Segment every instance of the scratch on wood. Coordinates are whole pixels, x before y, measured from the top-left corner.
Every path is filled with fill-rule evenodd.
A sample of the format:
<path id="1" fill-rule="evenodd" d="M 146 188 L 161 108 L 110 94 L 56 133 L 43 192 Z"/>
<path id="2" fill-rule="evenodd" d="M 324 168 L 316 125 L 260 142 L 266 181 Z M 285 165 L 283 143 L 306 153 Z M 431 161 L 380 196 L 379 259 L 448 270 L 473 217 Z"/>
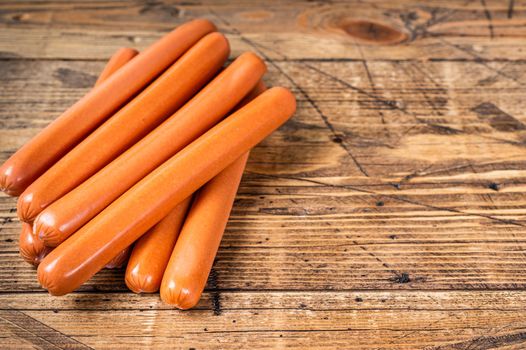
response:
<path id="1" fill-rule="evenodd" d="M 232 26 L 225 20 L 215 12 L 211 11 L 214 15 L 226 24 L 230 26 L 233 32 L 235 32 L 241 39 L 252 47 L 280 72 L 304 97 L 316 111 L 326 126 L 332 134 L 335 137 L 341 138 L 341 134 L 337 132 L 335 128 L 317 104 L 299 84 L 268 56 L 264 52 L 259 49 L 257 45 L 247 38 L 236 28 Z M 340 145 L 346 152 L 361 173 L 367 177 L 369 176 L 365 168 L 361 165 L 345 140 L 342 140 L 345 142 L 339 142 Z"/>
<path id="2" fill-rule="evenodd" d="M 443 113 L 436 105 L 428 95 L 425 91 L 426 90 L 424 86 L 418 81 L 415 78 L 410 70 L 406 68 L 403 64 L 397 63 L 398 66 L 409 76 L 411 80 L 416 86 L 421 87 L 418 90 L 426 102 L 431 108 L 436 116 L 440 116 L 444 114 Z"/>
<path id="3" fill-rule="evenodd" d="M 443 211 L 470 216 L 485 218 L 494 221 L 515 226 L 526 227 L 526 225 L 518 221 L 509 219 L 503 219 L 486 214 L 466 212 L 457 209 L 446 207 L 441 207 L 419 202 L 396 195 L 384 194 L 354 186 L 348 185 L 340 185 L 328 183 L 322 181 L 302 178 L 293 176 L 265 174 L 251 171 L 246 171 L 246 173 L 252 174 L 264 177 L 302 181 L 324 186 L 350 189 L 359 192 L 371 194 L 400 201 L 434 210 Z"/>
<path id="4" fill-rule="evenodd" d="M 492 22 L 492 18 L 491 13 L 488 9 L 485 0 L 480 0 L 482 5 L 484 9 L 484 12 L 488 22 L 488 27 L 490 35 L 490 38 L 494 38 L 494 31 Z"/>
<path id="5" fill-rule="evenodd" d="M 437 169 L 432 171 L 425 171 L 430 168 L 433 164 L 420 170 L 415 171 L 408 175 L 403 178 L 400 183 L 405 182 L 418 177 L 425 177 L 425 176 L 441 174 L 464 169 L 469 168 L 473 169 L 474 166 L 482 167 L 487 166 L 491 166 L 493 171 L 494 170 L 510 169 L 510 166 L 504 163 L 500 162 L 482 162 L 484 163 L 472 164 L 471 163 L 465 164 L 455 165 L 450 167 Z"/>
<path id="6" fill-rule="evenodd" d="M 394 101 L 384 100 L 377 96 L 371 94 L 366 91 L 355 86 L 318 68 L 305 63 L 302 65 L 315 71 L 345 86 L 350 89 L 367 96 L 378 102 L 390 107 L 392 109 L 398 110 L 405 114 L 414 118 L 417 123 L 424 124 L 437 131 L 439 130 L 443 132 L 447 131 L 447 134 L 452 134 L 456 133 L 461 134 L 466 134 L 463 130 L 437 124 L 421 118 L 417 115 L 409 111 L 406 108 L 398 106 Z M 521 146 L 524 145 L 520 142 L 506 139 L 500 139 L 500 138 L 482 134 L 478 137 L 509 144 Z M 415 128 L 414 124 L 407 129 L 407 130 L 402 133 L 400 139 L 411 130 Z"/>
<path id="7" fill-rule="evenodd" d="M 360 44 L 356 43 L 358 49 L 361 57 L 363 60 L 362 62 L 368 78 L 369 83 L 371 87 L 372 92 L 376 95 L 378 94 L 371 72 L 370 72 L 368 64 L 363 53 L 363 51 Z M 385 125 L 386 123 L 384 114 L 380 109 L 378 112 L 381 122 Z M 385 126 L 384 125 L 383 130 L 384 132 L 387 137 L 389 136 L 389 129 Z"/>
<path id="8" fill-rule="evenodd" d="M 213 311 L 215 316 L 221 315 L 222 311 L 221 306 L 221 298 L 218 283 L 218 276 L 217 272 L 213 266 L 211 269 L 208 282 L 209 282 L 210 290 L 212 301 L 212 305 Z M 215 266 L 215 262 L 214 260 L 214 264 Z"/>
<path id="9" fill-rule="evenodd" d="M 40 347 L 49 348 L 49 346 L 60 349 L 66 348 L 71 349 L 92 349 L 92 348 L 39 321 L 32 317 L 18 310 L 0 310 L 0 318 L 16 327 L 19 330 L 13 329 L 15 334 L 25 340 L 30 342 L 36 346 Z"/>
<path id="10" fill-rule="evenodd" d="M 508 7 L 507 18 L 510 19 L 513 17 L 514 5 L 514 0 L 509 0 Z"/>
<path id="11" fill-rule="evenodd" d="M 509 75 L 502 71 L 494 68 L 488 64 L 489 61 L 483 58 L 467 48 L 457 44 L 454 44 L 442 38 L 437 38 L 442 42 L 449 46 L 457 49 L 469 55 L 474 58 L 474 62 L 483 66 L 490 71 L 491 71 L 502 77 L 513 81 L 522 86 L 524 86 L 524 84 L 514 76 Z"/>
<path id="12" fill-rule="evenodd" d="M 457 9 L 448 10 L 443 16 L 438 17 L 437 15 L 441 8 L 432 8 L 429 12 L 429 19 L 423 24 L 418 25 L 414 26 L 413 23 L 414 20 L 418 19 L 414 12 L 400 14 L 400 18 L 403 22 L 406 30 L 410 32 L 410 39 L 413 40 L 420 38 L 425 37 L 429 35 L 428 28 L 434 25 L 439 24 L 444 22 L 458 11 Z M 472 0 L 468 0 L 463 6 L 464 6 Z"/>
<path id="13" fill-rule="evenodd" d="M 422 68 L 421 68 L 420 64 L 417 63 L 413 61 L 408 61 L 411 65 L 413 67 L 417 70 L 431 82 L 435 85 L 436 88 L 445 93 L 447 92 L 445 88 L 440 84 L 427 72 Z"/>
<path id="14" fill-rule="evenodd" d="M 332 134 L 333 138 L 346 152 L 352 160 L 356 166 L 363 175 L 367 177 L 369 176 L 367 172 L 357 159 L 346 142 L 341 133 L 337 132 L 335 128 L 329 120 L 327 116 L 323 113 L 317 104 L 303 88 L 298 84 L 276 64 L 273 64 L 300 92 L 307 100 L 316 111 L 323 121 L 326 126 Z M 265 58 L 268 59 L 268 57 Z"/>
<path id="15" fill-rule="evenodd" d="M 395 275 L 394 277 L 389 280 L 393 281 L 397 281 L 405 275 L 408 275 L 405 273 L 400 273 L 394 269 L 388 264 L 381 259 L 374 253 L 370 251 L 363 245 L 362 245 L 355 240 L 353 240 L 352 243 L 357 246 L 364 251 L 370 256 L 373 258 L 390 272 Z M 409 282 L 409 278 L 408 280 L 407 282 Z"/>

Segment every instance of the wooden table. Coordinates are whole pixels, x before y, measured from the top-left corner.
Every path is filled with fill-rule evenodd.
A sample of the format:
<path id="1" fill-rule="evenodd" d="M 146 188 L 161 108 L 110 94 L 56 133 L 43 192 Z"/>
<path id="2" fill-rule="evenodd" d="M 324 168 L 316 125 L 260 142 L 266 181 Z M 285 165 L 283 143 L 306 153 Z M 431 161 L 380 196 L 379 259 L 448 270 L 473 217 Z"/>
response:
<path id="1" fill-rule="evenodd" d="M 17 244 L 19 229 L 14 198 L 0 195 L 0 343 L 2 348 L 173 348 L 192 349 L 244 348 L 463 349 L 526 349 L 526 3 L 522 1 L 350 1 L 216 2 L 188 1 L 179 5 L 161 2 L 63 1 L 13 1 L 0 2 L 0 161 L 4 160 L 91 87 L 108 57 L 119 47 L 131 46 L 143 49 L 177 24 L 197 16 L 212 19 L 231 41 L 232 58 L 249 49 L 261 55 L 268 64 L 267 84 L 287 86 L 297 95 L 298 109 L 295 117 L 253 151 L 204 296 L 196 309 L 184 313 L 162 304 L 157 295 L 135 295 L 125 289 L 122 271 L 102 271 L 78 292 L 59 298 L 50 297 L 37 283 L 34 269 L 19 259 Z"/>

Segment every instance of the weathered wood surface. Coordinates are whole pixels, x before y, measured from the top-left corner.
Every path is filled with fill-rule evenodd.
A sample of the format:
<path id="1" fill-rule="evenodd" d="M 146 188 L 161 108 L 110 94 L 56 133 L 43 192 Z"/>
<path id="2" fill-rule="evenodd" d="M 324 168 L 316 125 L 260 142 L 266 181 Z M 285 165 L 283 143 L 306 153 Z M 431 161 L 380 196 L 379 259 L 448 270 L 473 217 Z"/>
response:
<path id="1" fill-rule="evenodd" d="M 0 195 L 0 342 L 4 348 L 156 348 L 273 348 L 496 349 L 522 349 L 526 347 L 526 101 L 526 3 L 522 1 L 385 1 L 251 2 L 227 1 L 204 3 L 73 1 L 2 1 L 0 5 L 0 158 L 1 162 L 90 88 L 108 56 L 119 46 L 143 48 L 180 22 L 199 16 L 210 18 L 229 36 L 234 56 L 249 49 L 264 57 L 269 67 L 266 83 L 291 87 L 298 99 L 297 115 L 253 151 L 204 298 L 195 311 L 181 312 L 161 304 L 157 296 L 137 296 L 127 292 L 120 271 L 103 271 L 78 292 L 63 298 L 50 298 L 37 284 L 34 271 L 17 256 L 18 225 L 14 199 Z"/>

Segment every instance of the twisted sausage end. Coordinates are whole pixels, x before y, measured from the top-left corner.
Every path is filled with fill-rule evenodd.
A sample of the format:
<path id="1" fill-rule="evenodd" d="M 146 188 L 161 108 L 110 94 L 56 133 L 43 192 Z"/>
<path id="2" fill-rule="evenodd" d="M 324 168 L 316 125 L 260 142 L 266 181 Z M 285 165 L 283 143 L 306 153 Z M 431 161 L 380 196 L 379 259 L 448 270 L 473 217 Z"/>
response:
<path id="1" fill-rule="evenodd" d="M 178 308 L 184 310 L 189 309 L 195 306 L 198 302 L 200 298 L 201 294 L 191 290 L 183 285 L 176 282 L 172 280 L 168 281 L 163 281 L 161 288 L 160 294 L 162 301 L 168 304 L 173 305 Z"/>

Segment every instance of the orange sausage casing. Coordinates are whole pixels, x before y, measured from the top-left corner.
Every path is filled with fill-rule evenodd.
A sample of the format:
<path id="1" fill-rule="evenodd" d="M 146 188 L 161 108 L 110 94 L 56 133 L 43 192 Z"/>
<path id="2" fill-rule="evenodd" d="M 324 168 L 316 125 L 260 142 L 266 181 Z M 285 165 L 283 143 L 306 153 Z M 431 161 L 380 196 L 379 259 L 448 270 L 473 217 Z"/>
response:
<path id="1" fill-rule="evenodd" d="M 39 235 L 47 246 L 56 246 L 76 231 L 119 196 L 163 162 L 201 135 L 225 116 L 249 93 L 266 71 L 265 63 L 253 53 L 248 52 L 239 57 L 198 93 L 195 97 L 157 128 L 97 173 L 73 190 L 49 206 L 34 221 L 34 233 Z"/>
<path id="2" fill-rule="evenodd" d="M 178 240 L 165 270 L 161 286 L 161 300 L 182 309 L 188 309 L 194 307 L 199 300 L 204 289 L 222 238 L 247 160 L 250 153 L 246 153 L 222 171 L 199 190 L 188 214 Z M 241 105 L 245 104 L 267 89 L 261 81 Z"/>
<path id="3" fill-rule="evenodd" d="M 291 92 L 284 88 L 275 87 L 268 90 L 222 121 L 164 163 L 136 184 L 49 254 L 39 265 L 38 276 L 41 285 L 53 295 L 63 295 L 76 289 L 96 273 L 117 253 L 131 244 L 162 218 L 173 208 L 271 133 L 292 116 L 296 107 L 295 99 Z"/>
<path id="4" fill-rule="evenodd" d="M 248 152 L 222 171 L 199 190 L 186 219 L 179 238 L 164 272 L 160 291 L 161 299 L 165 302 L 181 309 L 189 309 L 196 305 L 203 291 L 222 237 L 248 156 Z"/>
<path id="5" fill-rule="evenodd" d="M 19 251 L 22 258 L 27 262 L 37 267 L 41 261 L 53 248 L 45 246 L 43 242 L 32 232 L 32 225 L 27 223 L 22 222 L 22 227 L 19 239 Z M 105 268 L 110 269 L 119 268 L 123 267 L 126 263 L 130 254 L 131 248 L 126 248 L 105 265 Z"/>
<path id="6" fill-rule="evenodd" d="M 31 140 L 24 145 L 0 167 L 0 189 L 9 195 L 18 196 L 45 171 L 132 97 L 163 71 L 201 38 L 207 34 L 216 30 L 215 26 L 209 21 L 202 19 L 198 19 L 184 24 L 173 30 L 136 57 L 131 63 L 89 92 L 44 129 Z"/>
<path id="7" fill-rule="evenodd" d="M 19 247 L 20 253 L 24 260 L 36 267 L 44 257 L 50 252 L 52 248 L 46 247 L 37 235 L 33 235 L 31 224 L 23 223 L 19 241 Z M 99 76 L 96 84 L 99 84 L 124 65 L 135 56 L 139 53 L 135 50 L 130 48 L 121 48 L 112 56 Z M 121 259 L 113 263 L 121 265 L 124 263 L 121 254 L 114 259 Z"/>
<path id="8" fill-rule="evenodd" d="M 27 262 L 35 266 L 38 266 L 42 259 L 50 252 L 52 248 L 46 247 L 41 240 L 37 237 L 33 235 L 32 229 L 32 225 L 27 223 L 22 223 L 22 227 L 19 239 L 19 249 L 21 257 Z"/>
<path id="9" fill-rule="evenodd" d="M 141 237 L 135 244 L 134 249 L 126 270 L 125 280 L 128 287 L 133 291 L 137 293 L 144 292 L 153 293 L 159 290 L 164 273 L 174 247 L 187 210 L 190 203 L 190 198 L 188 198 L 178 204 L 174 210 L 163 219 L 146 234 Z M 239 105 L 242 106 L 251 100 L 265 89 L 261 81 L 257 85 L 243 100 Z M 170 219 L 170 216 L 175 216 L 175 223 L 174 219 Z M 225 204 L 228 209 L 228 198 Z M 215 177 L 209 182 L 214 182 Z"/>
<path id="10" fill-rule="evenodd" d="M 119 253 L 109 262 L 105 265 L 106 270 L 107 269 L 115 269 L 122 268 L 127 262 L 130 256 L 131 250 L 132 252 L 132 248 L 131 246 L 127 248 L 126 248 Z"/>
<path id="11" fill-rule="evenodd" d="M 27 188 L 19 198 L 17 208 L 20 219 L 27 222 L 31 221 L 46 207 L 81 183 L 143 137 L 193 96 L 221 67 L 229 56 L 229 47 L 227 39 L 221 34 L 216 32 L 207 35 L 191 48 L 171 67 L 134 99 L 108 120 L 68 153 Z M 139 56 L 130 61 L 131 65 Z"/>
<path id="12" fill-rule="evenodd" d="M 133 48 L 123 47 L 116 51 L 107 63 L 102 72 L 100 73 L 95 85 L 96 86 L 100 85 L 118 70 L 138 54 L 140 53 Z"/>
<path id="13" fill-rule="evenodd" d="M 121 67 L 123 66 L 139 53 L 138 51 L 132 48 L 123 47 L 116 52 L 110 59 L 99 76 L 95 84 L 95 86 L 99 85 L 108 78 L 114 73 Z M 131 250 L 130 246 L 119 253 L 109 262 L 105 266 L 106 269 L 114 269 L 121 268 L 127 263 Z"/>
<path id="14" fill-rule="evenodd" d="M 180 203 L 165 217 L 138 240 L 135 244 L 126 269 L 125 282 L 129 289 L 136 293 L 153 293 L 158 291 L 160 286 L 164 271 L 177 240 L 181 228 L 192 199 L 191 195 Z"/>

